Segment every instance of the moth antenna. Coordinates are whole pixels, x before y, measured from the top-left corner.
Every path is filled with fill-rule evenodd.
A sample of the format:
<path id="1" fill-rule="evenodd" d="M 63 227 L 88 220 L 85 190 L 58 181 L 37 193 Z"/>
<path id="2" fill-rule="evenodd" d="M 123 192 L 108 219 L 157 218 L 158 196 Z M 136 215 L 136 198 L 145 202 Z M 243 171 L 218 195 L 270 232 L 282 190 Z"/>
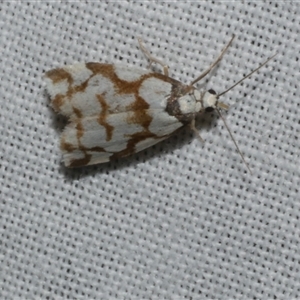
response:
<path id="1" fill-rule="evenodd" d="M 206 70 L 190 83 L 191 86 L 195 84 L 197 82 L 203 78 L 219 63 L 223 57 L 223 56 L 230 46 L 233 41 L 235 37 L 234 33 L 231 39 L 227 45 L 224 48 L 221 53 L 216 59 L 208 68 L 207 70 Z"/>
<path id="2" fill-rule="evenodd" d="M 218 98 L 221 96 L 222 96 L 238 85 L 246 79 L 250 77 L 252 74 L 256 72 L 265 65 L 278 54 L 276 52 L 274 55 L 269 58 L 263 63 L 240 80 L 230 87 L 221 93 L 217 95 L 217 99 Z M 234 143 L 236 148 L 240 155 L 243 161 L 252 176 L 252 174 L 251 170 L 245 159 L 236 142 L 226 122 L 219 109 L 217 107 L 216 110 L 218 114 L 222 120 L 226 128 L 229 133 L 231 138 Z M 228 109 L 228 106 L 220 102 L 219 105 L 220 108 Z"/>
<path id="3" fill-rule="evenodd" d="M 230 129 L 227 124 L 224 117 L 222 115 L 219 109 L 217 107 L 216 110 L 218 114 L 222 120 L 226 128 L 229 133 L 231 138 L 234 143 L 236 148 L 240 155 L 243 161 L 250 173 L 252 176 L 252 172 L 244 157 L 235 140 L 232 134 Z"/>
<path id="4" fill-rule="evenodd" d="M 247 75 L 230 87 L 221 93 L 217 95 L 218 99 L 221 95 L 222 96 L 228 92 L 236 86 L 238 85 L 246 79 L 250 77 L 252 74 L 256 72 L 260 69 L 265 65 L 278 54 L 276 52 L 274 55 L 269 58 L 263 63 L 258 67 L 252 71 Z"/>

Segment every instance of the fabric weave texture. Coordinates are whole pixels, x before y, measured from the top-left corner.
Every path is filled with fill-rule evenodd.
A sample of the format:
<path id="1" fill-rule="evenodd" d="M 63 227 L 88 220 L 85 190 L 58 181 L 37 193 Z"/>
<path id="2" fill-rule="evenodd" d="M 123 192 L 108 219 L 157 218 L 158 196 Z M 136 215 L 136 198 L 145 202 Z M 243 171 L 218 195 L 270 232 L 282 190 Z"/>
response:
<path id="1" fill-rule="evenodd" d="M 0 131 L 0 299 L 300 299 L 300 198 L 299 194 L 300 74 L 299 53 L 300 47 L 300 6 L 298 2 L 188 1 L 166 2 L 142 1 L 30 2 L 3 1 L 0 5 L 1 88 Z M 178 131 L 169 139 L 136 155 L 106 164 L 77 169 L 67 169 L 62 165 L 59 147 L 59 136 L 66 122 L 64 118 L 55 114 L 51 108 L 43 80 L 44 72 L 53 68 L 78 62 L 97 61 L 111 63 L 120 62 L 133 66 L 147 68 L 149 63 L 138 47 L 137 37 L 141 37 L 152 55 L 166 62 L 170 69 L 170 76 L 184 83 L 190 83 L 215 59 L 234 33 L 236 38 L 221 62 L 197 87 L 222 92 L 271 56 L 278 53 L 264 68 L 222 97 L 222 102 L 231 106 L 224 116 L 253 173 L 249 174 L 221 120 L 211 112 L 195 123 L 206 143 L 199 142 L 188 128 Z M 161 67 L 153 63 L 151 69 L 162 73 Z"/>

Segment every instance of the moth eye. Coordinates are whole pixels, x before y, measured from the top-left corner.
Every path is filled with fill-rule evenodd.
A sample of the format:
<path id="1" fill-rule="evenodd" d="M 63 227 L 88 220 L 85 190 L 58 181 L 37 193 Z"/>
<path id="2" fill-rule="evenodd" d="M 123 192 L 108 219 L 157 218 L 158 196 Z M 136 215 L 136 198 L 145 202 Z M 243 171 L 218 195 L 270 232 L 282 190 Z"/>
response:
<path id="1" fill-rule="evenodd" d="M 211 112 L 214 111 L 214 108 L 212 107 L 209 107 L 205 108 L 206 113 L 207 112 Z"/>
<path id="2" fill-rule="evenodd" d="M 209 93 L 214 95 L 218 94 L 212 89 L 208 90 Z"/>

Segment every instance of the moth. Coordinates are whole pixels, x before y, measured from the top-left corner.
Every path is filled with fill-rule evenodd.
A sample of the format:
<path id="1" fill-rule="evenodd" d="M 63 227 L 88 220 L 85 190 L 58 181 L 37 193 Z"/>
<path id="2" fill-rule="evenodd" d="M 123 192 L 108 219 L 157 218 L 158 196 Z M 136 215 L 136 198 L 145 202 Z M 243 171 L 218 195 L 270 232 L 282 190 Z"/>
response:
<path id="1" fill-rule="evenodd" d="M 268 62 L 271 58 L 224 92 L 217 94 L 214 90 L 200 91 L 193 85 L 203 78 L 217 65 L 234 39 L 234 35 L 217 58 L 207 69 L 189 84 L 184 84 L 168 76 L 168 66 L 151 55 L 139 39 L 140 46 L 146 57 L 150 60 L 150 64 L 154 62 L 160 64 L 163 68 L 163 74 L 146 69 L 137 68 L 119 64 L 111 64 L 95 62 L 76 64 L 54 69 L 45 73 L 46 89 L 50 96 L 53 109 L 57 112 L 68 118 L 69 122 L 62 133 L 60 143 L 65 167 L 78 167 L 102 163 L 136 153 L 157 143 L 167 138 L 178 129 L 188 124 L 201 140 L 201 138 L 195 127 L 195 117 L 206 112 L 217 111 L 224 122 L 234 142 L 237 149 L 245 163 L 244 158 L 220 112 L 220 109 L 228 109 L 227 105 L 219 101 L 219 98 L 243 80 L 247 78 Z"/>

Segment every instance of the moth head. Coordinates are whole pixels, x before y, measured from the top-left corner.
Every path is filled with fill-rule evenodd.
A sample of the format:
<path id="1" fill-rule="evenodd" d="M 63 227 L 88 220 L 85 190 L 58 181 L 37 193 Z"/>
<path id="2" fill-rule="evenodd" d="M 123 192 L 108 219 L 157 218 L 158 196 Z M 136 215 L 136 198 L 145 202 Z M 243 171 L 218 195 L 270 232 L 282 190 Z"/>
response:
<path id="1" fill-rule="evenodd" d="M 221 108 L 227 110 L 229 107 L 225 104 L 219 101 L 218 99 L 219 97 L 216 92 L 212 89 L 211 89 L 204 93 L 202 104 L 203 104 L 203 108 L 205 112 L 211 112 L 215 110 L 217 108 Z"/>

